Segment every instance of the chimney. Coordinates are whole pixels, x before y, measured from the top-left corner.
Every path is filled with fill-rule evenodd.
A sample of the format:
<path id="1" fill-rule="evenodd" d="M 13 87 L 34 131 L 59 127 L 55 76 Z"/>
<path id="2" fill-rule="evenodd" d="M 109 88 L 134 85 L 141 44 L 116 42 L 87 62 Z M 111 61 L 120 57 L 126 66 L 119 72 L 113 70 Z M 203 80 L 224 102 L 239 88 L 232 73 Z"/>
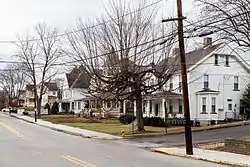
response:
<path id="1" fill-rule="evenodd" d="M 176 57 L 180 56 L 180 48 L 176 47 L 177 48 L 173 48 L 172 53 L 173 57 L 175 57 L 178 56 Z"/>
<path id="2" fill-rule="evenodd" d="M 208 37 L 206 38 L 204 38 L 204 44 L 203 42 L 204 48 L 211 46 L 212 46 L 212 38 Z"/>

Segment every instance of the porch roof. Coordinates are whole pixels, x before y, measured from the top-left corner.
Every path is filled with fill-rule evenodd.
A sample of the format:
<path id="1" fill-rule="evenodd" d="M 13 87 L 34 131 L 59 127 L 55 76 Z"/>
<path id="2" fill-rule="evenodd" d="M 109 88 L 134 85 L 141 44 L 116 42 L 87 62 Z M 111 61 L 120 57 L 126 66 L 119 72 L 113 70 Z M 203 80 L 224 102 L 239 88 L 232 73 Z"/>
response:
<path id="1" fill-rule="evenodd" d="M 196 94 L 217 94 L 220 92 L 215 90 L 214 90 L 207 88 L 208 89 L 204 89 L 200 91 L 196 92 Z"/>
<path id="2" fill-rule="evenodd" d="M 175 98 L 179 99 L 182 99 L 182 94 L 175 93 L 170 91 L 157 91 L 159 92 L 155 92 L 151 94 L 146 96 L 147 99 L 157 99 L 161 98 L 172 99 L 177 99 Z"/>

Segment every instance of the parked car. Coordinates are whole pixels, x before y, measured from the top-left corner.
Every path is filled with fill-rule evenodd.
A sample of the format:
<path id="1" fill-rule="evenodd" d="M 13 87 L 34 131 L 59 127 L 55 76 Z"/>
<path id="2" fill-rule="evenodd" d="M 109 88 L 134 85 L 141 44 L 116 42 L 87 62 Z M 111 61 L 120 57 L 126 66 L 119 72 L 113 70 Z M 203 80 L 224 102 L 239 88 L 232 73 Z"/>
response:
<path id="1" fill-rule="evenodd" d="M 9 112 L 10 110 L 10 108 L 4 108 L 0 111 L 5 112 Z"/>

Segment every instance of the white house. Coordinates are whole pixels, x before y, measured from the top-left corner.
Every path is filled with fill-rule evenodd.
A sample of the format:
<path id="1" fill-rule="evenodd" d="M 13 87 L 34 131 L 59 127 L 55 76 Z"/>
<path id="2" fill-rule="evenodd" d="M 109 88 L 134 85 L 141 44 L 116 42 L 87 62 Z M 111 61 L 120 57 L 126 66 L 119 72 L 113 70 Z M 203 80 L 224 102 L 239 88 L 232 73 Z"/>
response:
<path id="1" fill-rule="evenodd" d="M 69 73 L 64 75 L 64 77 L 62 80 L 61 90 L 62 92 L 62 97 L 59 104 L 60 106 L 60 112 L 72 112 L 70 111 L 77 113 L 83 110 L 87 104 L 88 102 L 86 99 L 86 95 L 88 94 L 89 80 L 90 80 L 83 67 L 78 67 L 80 68 L 75 68 Z"/>
<path id="2" fill-rule="evenodd" d="M 42 97 L 42 105 L 41 103 L 42 109 L 47 103 L 51 105 L 51 107 L 53 103 L 58 101 L 58 90 L 57 83 L 55 82 L 45 82 L 45 91 Z M 22 105 L 24 106 L 31 107 L 35 107 L 35 103 L 34 86 L 35 85 L 27 84 L 25 88 L 25 90 L 23 90 L 20 98 L 22 99 Z M 38 88 L 38 93 L 40 93 L 39 90 Z M 38 87 L 39 89 L 39 84 Z"/>
<path id="3" fill-rule="evenodd" d="M 212 45 L 212 38 L 204 38 L 204 47 L 193 51 L 186 54 L 187 73 L 189 93 L 190 111 L 191 120 L 196 120 L 202 122 L 207 122 L 213 120 L 223 120 L 226 118 L 231 118 L 238 119 L 243 109 L 241 101 L 243 92 L 245 91 L 246 86 L 249 82 L 250 74 L 249 65 L 235 52 L 227 44 L 220 44 Z M 169 117 L 184 117 L 183 112 L 182 92 L 181 85 L 181 75 L 176 73 L 166 84 L 163 91 L 157 92 L 145 98 L 143 106 L 144 112 L 144 116 L 148 116 L 150 117 L 155 116 L 164 118 Z M 172 56 L 178 56 L 177 54 Z"/>

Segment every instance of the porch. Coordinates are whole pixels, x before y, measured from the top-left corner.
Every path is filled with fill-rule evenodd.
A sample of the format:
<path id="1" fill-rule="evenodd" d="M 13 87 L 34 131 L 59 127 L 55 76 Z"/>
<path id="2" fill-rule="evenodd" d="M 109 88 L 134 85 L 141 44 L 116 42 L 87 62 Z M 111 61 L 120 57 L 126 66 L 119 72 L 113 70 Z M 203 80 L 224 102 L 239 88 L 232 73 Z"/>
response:
<path id="1" fill-rule="evenodd" d="M 146 117 L 160 117 L 164 119 L 169 118 L 176 118 L 174 117 L 180 118 L 184 118 L 183 109 L 182 95 L 180 94 L 175 93 L 167 91 L 159 91 L 147 96 L 143 99 L 142 104 L 143 116 Z M 136 113 L 136 104 L 135 100 L 134 102 L 128 100 L 124 100 L 123 103 L 123 108 L 121 111 L 124 113 Z"/>

